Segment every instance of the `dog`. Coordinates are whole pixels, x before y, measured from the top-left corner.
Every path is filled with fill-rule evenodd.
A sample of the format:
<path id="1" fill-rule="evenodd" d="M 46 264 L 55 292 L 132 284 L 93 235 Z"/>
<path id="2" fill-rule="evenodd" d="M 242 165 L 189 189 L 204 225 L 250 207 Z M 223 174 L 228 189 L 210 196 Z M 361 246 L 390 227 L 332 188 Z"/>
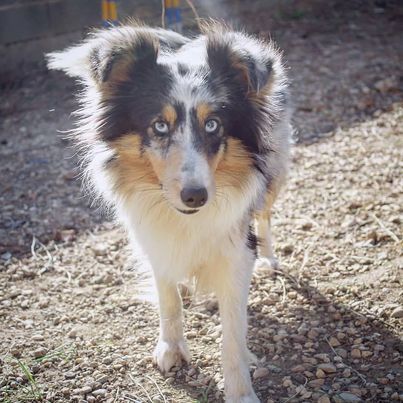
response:
<path id="1" fill-rule="evenodd" d="M 222 357 L 226 402 L 258 402 L 249 373 L 249 354 L 246 343 L 247 329 L 247 298 L 258 247 L 259 257 L 256 264 L 261 268 L 269 268 L 276 264 L 271 243 L 270 217 L 272 206 L 286 178 L 288 165 L 291 133 L 288 83 L 280 52 L 272 42 L 257 38 L 216 23 L 206 24 L 199 36 L 188 38 L 172 31 L 130 23 L 121 26 L 94 32 L 80 44 L 48 55 L 48 68 L 61 70 L 79 79 L 85 90 L 78 96 L 81 107 L 73 136 L 81 153 L 89 186 L 113 209 L 135 246 L 145 254 L 151 265 L 158 295 L 160 315 L 160 334 L 154 353 L 154 361 L 163 373 L 183 361 L 189 362 L 190 354 L 183 334 L 182 303 L 177 283 L 190 278 L 195 279 L 199 290 L 215 293 L 218 300 L 223 332 Z"/>

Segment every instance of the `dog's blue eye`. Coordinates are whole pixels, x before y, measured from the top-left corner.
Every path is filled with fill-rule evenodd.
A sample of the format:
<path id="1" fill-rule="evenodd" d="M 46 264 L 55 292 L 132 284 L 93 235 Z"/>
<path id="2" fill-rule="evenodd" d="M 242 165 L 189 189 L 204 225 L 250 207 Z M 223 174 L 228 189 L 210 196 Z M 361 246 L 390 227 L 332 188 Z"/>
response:
<path id="1" fill-rule="evenodd" d="M 168 124 L 162 121 L 158 121 L 154 123 L 154 127 L 155 131 L 159 134 L 164 134 L 168 133 L 169 129 Z"/>
<path id="2" fill-rule="evenodd" d="M 208 133 L 213 133 L 217 131 L 219 125 L 218 121 L 214 119 L 209 119 L 205 124 L 205 131 Z"/>

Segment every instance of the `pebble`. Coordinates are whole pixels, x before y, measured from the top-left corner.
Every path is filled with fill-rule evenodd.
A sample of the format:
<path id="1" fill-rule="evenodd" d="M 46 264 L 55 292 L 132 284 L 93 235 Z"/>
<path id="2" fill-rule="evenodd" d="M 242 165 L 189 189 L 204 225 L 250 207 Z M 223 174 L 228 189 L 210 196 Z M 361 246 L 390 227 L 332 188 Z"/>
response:
<path id="1" fill-rule="evenodd" d="M 72 372 L 66 372 L 64 375 L 65 378 L 68 379 L 72 379 L 76 377 L 76 374 Z"/>
<path id="2" fill-rule="evenodd" d="M 38 349 L 33 351 L 33 354 L 35 358 L 39 358 L 45 356 L 47 353 L 47 349 L 43 348 L 38 348 Z"/>
<path id="3" fill-rule="evenodd" d="M 95 382 L 102 384 L 108 381 L 108 377 L 107 375 L 103 375 L 101 376 L 95 380 L 97 381 Z"/>
<path id="4" fill-rule="evenodd" d="M 319 378 L 325 378 L 326 376 L 325 372 L 321 369 L 318 369 L 316 372 L 316 377 Z"/>
<path id="5" fill-rule="evenodd" d="M 326 373 L 335 373 L 337 370 L 335 366 L 331 363 L 323 363 L 318 365 L 318 369 L 319 369 L 325 372 Z"/>
<path id="6" fill-rule="evenodd" d="M 87 385 L 82 388 L 81 389 L 81 393 L 86 395 L 87 394 L 91 393 L 92 391 L 92 387 L 88 385 Z"/>
<path id="7" fill-rule="evenodd" d="M 351 354 L 352 357 L 355 358 L 361 358 L 362 355 L 360 350 L 358 349 L 352 349 Z"/>
<path id="8" fill-rule="evenodd" d="M 396 308 L 392 311 L 391 316 L 393 318 L 403 318 L 403 307 L 398 307 Z"/>
<path id="9" fill-rule="evenodd" d="M 101 244 L 94 245 L 92 248 L 96 256 L 104 256 L 107 254 L 108 250 L 108 249 L 107 245 L 100 243 Z"/>
<path id="10" fill-rule="evenodd" d="M 361 402 L 361 398 L 351 393 L 347 392 L 341 392 L 337 397 L 341 398 L 341 402 Z"/>
<path id="11" fill-rule="evenodd" d="M 304 365 L 297 365 L 291 368 L 292 373 L 293 372 L 304 372 L 305 370 L 305 369 Z"/>
<path id="12" fill-rule="evenodd" d="M 320 403 L 329 403 L 331 402 L 328 396 L 326 395 L 322 395 L 318 400 L 317 402 Z"/>
<path id="13" fill-rule="evenodd" d="M 77 331 L 76 329 L 72 329 L 68 334 L 68 337 L 71 338 L 75 338 L 77 335 Z"/>
<path id="14" fill-rule="evenodd" d="M 269 374 L 269 370 L 267 368 L 261 367 L 256 369 L 253 374 L 253 379 L 259 379 L 267 377 Z"/>
<path id="15" fill-rule="evenodd" d="M 113 361 L 114 360 L 110 357 L 105 357 L 102 361 L 103 364 L 108 365 L 112 363 Z"/>
<path id="16" fill-rule="evenodd" d="M 335 337 L 330 337 L 329 342 L 329 344 L 333 347 L 337 347 L 341 345 L 341 344 L 337 338 Z"/>
<path id="17" fill-rule="evenodd" d="M 315 379 L 311 381 L 308 382 L 308 385 L 313 388 L 317 389 L 321 388 L 324 384 L 325 380 L 323 378 L 319 379 Z"/>
<path id="18" fill-rule="evenodd" d="M 105 389 L 97 389 L 92 392 L 92 395 L 97 396 L 105 396 L 107 392 L 107 390 Z"/>

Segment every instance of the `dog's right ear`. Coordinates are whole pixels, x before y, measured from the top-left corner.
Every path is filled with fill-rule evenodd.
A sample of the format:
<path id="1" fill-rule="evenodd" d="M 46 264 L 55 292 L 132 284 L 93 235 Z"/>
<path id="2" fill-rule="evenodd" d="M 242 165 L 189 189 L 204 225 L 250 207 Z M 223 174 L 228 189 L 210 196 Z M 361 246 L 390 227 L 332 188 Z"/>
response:
<path id="1" fill-rule="evenodd" d="M 135 65 L 141 63 L 142 68 L 150 68 L 156 64 L 159 47 L 159 42 L 157 37 L 151 33 L 142 31 L 117 28 L 103 31 L 98 31 L 85 41 L 79 44 L 60 52 L 54 52 L 46 55 L 49 68 L 66 72 L 70 77 L 78 77 L 87 84 L 93 84 L 100 85 L 109 81 L 118 81 L 125 78 L 131 69 L 135 68 Z"/>

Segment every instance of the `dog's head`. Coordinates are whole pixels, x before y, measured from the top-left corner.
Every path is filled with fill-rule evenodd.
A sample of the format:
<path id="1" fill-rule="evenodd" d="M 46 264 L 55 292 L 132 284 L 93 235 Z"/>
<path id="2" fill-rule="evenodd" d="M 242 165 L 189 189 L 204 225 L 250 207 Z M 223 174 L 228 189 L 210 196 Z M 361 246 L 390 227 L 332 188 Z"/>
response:
<path id="1" fill-rule="evenodd" d="M 230 187 L 241 192 L 253 170 L 263 173 L 264 156 L 271 146 L 264 134 L 276 117 L 268 102 L 270 95 L 277 110 L 281 102 L 278 96 L 279 89 L 284 83 L 278 54 L 271 45 L 242 34 L 216 29 L 192 40 L 168 31 L 126 26 L 98 32 L 81 45 L 50 55 L 50 67 L 64 70 L 70 75 L 80 77 L 89 91 L 84 108 L 87 118 L 95 127 L 85 129 L 96 130 L 93 141 L 104 143 L 114 154 L 104 165 L 115 179 L 116 190 L 125 196 L 141 191 L 160 192 L 170 205 L 181 213 L 190 214 L 202 209 Z"/>

